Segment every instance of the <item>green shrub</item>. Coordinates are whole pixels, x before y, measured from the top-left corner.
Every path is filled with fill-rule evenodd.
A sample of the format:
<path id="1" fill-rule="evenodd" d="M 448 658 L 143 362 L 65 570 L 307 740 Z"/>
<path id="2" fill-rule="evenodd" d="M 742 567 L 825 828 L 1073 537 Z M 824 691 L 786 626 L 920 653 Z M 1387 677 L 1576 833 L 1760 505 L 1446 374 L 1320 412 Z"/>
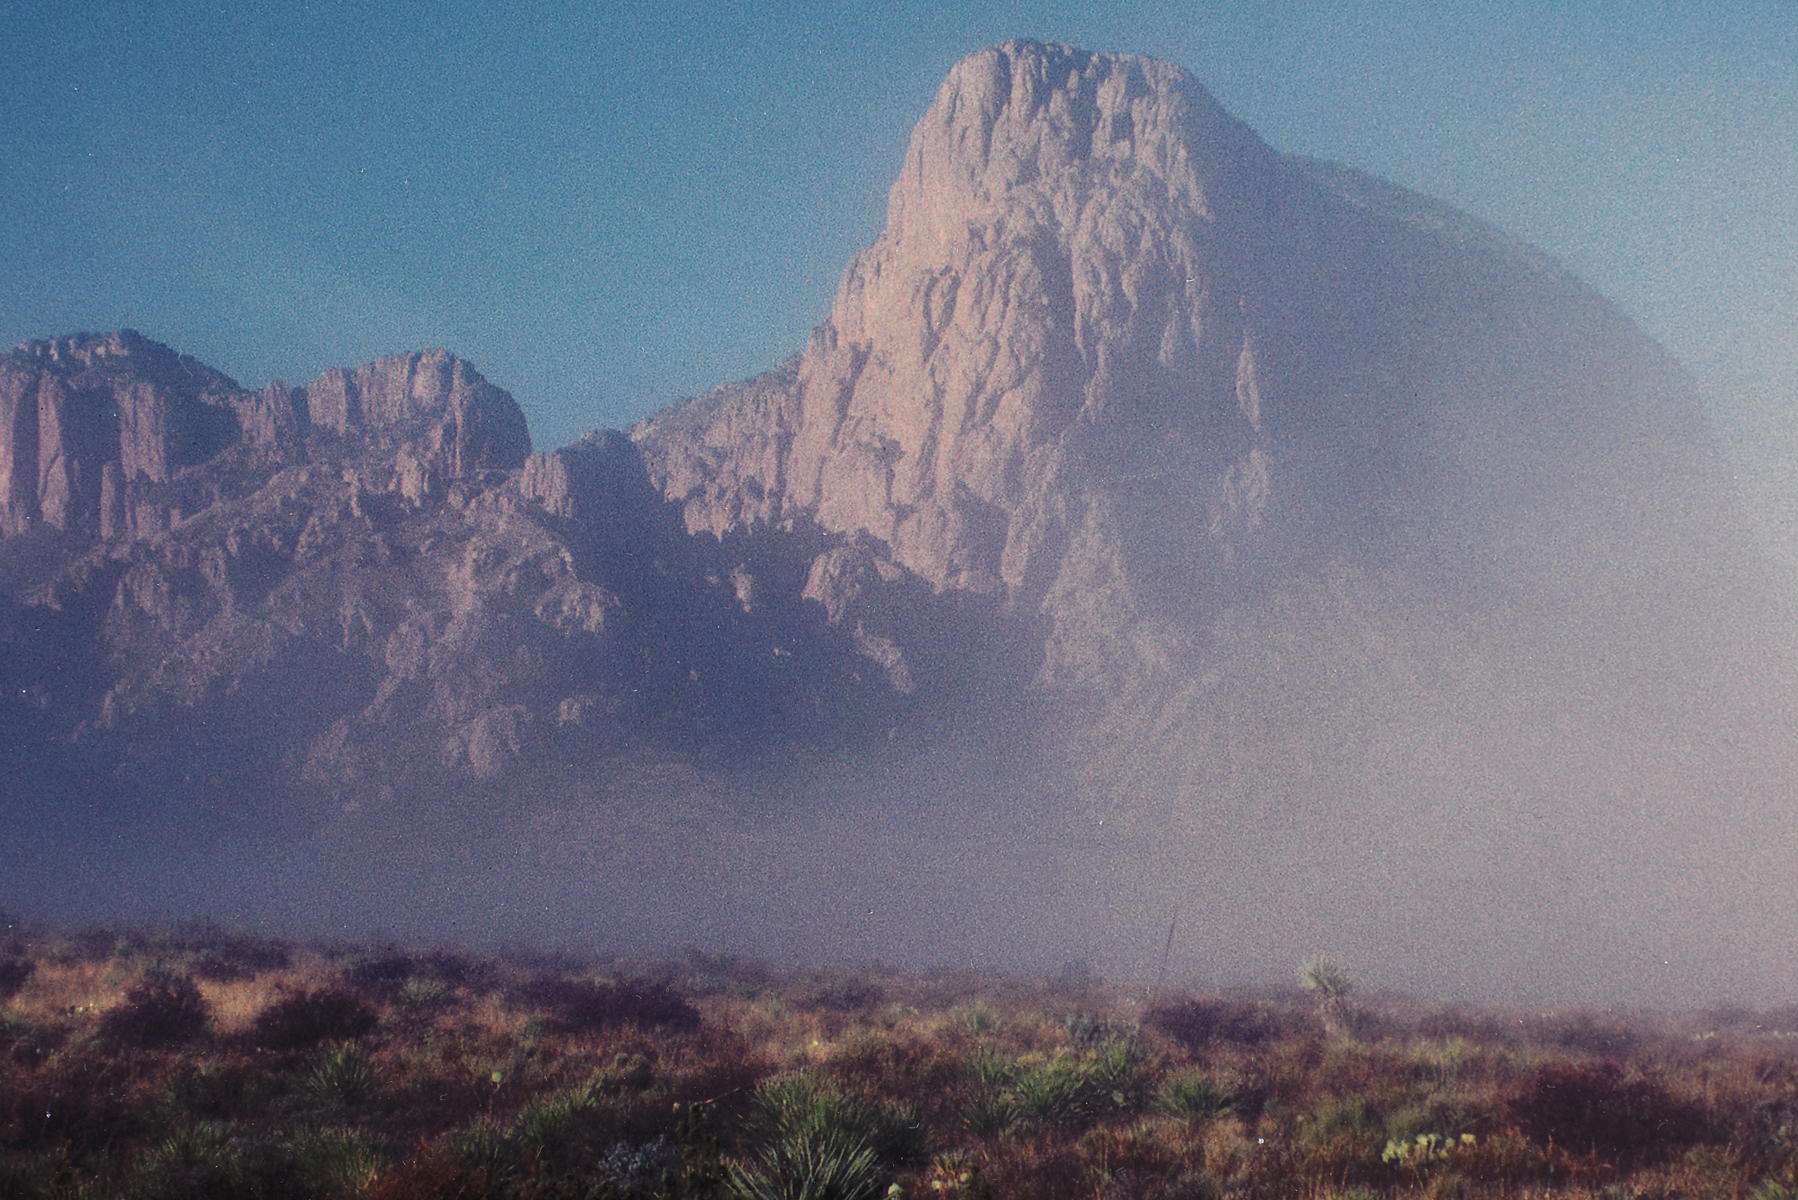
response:
<path id="1" fill-rule="evenodd" d="M 833 1081 L 810 1073 L 764 1083 L 755 1093 L 745 1127 L 752 1140 L 770 1145 L 801 1138 L 822 1145 L 827 1135 L 844 1132 L 872 1151 L 878 1162 L 895 1167 L 921 1163 L 929 1158 L 930 1132 L 911 1108 L 846 1091 Z"/>
<path id="2" fill-rule="evenodd" d="M 452 986 L 436 979 L 414 977 L 405 981 L 400 990 L 399 999 L 402 1004 L 419 1012 L 433 1012 L 451 1007 L 456 1002 Z"/>
<path id="3" fill-rule="evenodd" d="M 1194 1070 L 1177 1073 L 1165 1080 L 1158 1092 L 1156 1107 L 1167 1115 L 1198 1120 L 1210 1120 L 1229 1114 L 1234 1106 L 1230 1092 L 1208 1073 Z"/>
<path id="4" fill-rule="evenodd" d="M 345 1129 L 301 1130 L 286 1142 L 286 1149 L 291 1157 L 294 1176 L 316 1194 L 328 1197 L 351 1197 L 365 1192 L 380 1175 L 387 1163 L 386 1155 L 372 1138 L 362 1131 Z"/>
<path id="5" fill-rule="evenodd" d="M 850 1131 L 805 1129 L 767 1146 L 751 1162 L 731 1164 L 728 1175 L 733 1192 L 744 1200 L 873 1200 L 883 1192 L 875 1149 Z"/>
<path id="6" fill-rule="evenodd" d="M 507 1132 L 487 1120 L 482 1120 L 454 1132 L 444 1140 L 443 1147 L 446 1156 L 459 1165 L 479 1174 L 491 1185 L 512 1176 L 516 1169 L 516 1152 Z"/>
<path id="7" fill-rule="evenodd" d="M 971 1133 L 985 1140 L 1002 1136 L 1016 1127 L 1023 1115 L 1020 1105 L 1014 1097 L 1007 1093 L 983 1091 L 976 1095 L 968 1105 L 964 1115 L 964 1126 Z"/>
<path id="8" fill-rule="evenodd" d="M 1003 1026 L 1003 1019 L 997 1009 L 983 1001 L 976 1001 L 966 1007 L 962 1014 L 962 1020 L 968 1032 L 975 1037 L 987 1037 L 999 1032 Z"/>
<path id="9" fill-rule="evenodd" d="M 341 1043 L 324 1049 L 305 1076 L 300 1087 L 304 1095 L 318 1103 L 354 1108 L 372 1098 L 379 1088 L 379 1077 L 374 1065 L 355 1043 Z"/>
<path id="10" fill-rule="evenodd" d="M 517 1147 L 534 1171 L 564 1164 L 585 1147 L 599 1108 L 593 1090 L 584 1085 L 559 1090 L 531 1101 L 518 1113 L 507 1140 Z"/>
<path id="11" fill-rule="evenodd" d="M 1093 1056 L 1062 1054 L 1039 1064 L 1020 1065 L 1010 1091 L 1023 1115 L 1044 1123 L 1079 1129 L 1113 1115 L 1139 1110 L 1142 1104 L 1141 1085 L 1142 1054 L 1134 1042 L 1113 1042 Z"/>
<path id="12" fill-rule="evenodd" d="M 1371 1147 L 1378 1144 L 1384 1133 L 1383 1124 L 1360 1096 L 1325 1097 L 1299 1125 L 1298 1132 L 1301 1141 L 1314 1146 L 1325 1146 L 1344 1142 Z"/>

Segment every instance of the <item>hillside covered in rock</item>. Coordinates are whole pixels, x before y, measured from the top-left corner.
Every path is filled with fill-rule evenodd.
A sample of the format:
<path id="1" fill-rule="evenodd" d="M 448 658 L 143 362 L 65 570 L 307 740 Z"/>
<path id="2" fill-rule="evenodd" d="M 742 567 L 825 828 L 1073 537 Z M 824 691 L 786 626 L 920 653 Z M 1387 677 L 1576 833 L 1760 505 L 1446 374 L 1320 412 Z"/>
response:
<path id="1" fill-rule="evenodd" d="M 1766 922 L 1792 872 L 1792 620 L 1763 577 L 1690 378 L 1620 312 L 1534 249 L 1438 203 L 1345 168 L 1277 154 L 1171 64 L 1018 41 L 957 64 L 913 134 L 880 237 L 846 269 L 831 315 L 788 363 L 558 451 L 535 452 L 515 401 L 442 350 L 254 391 L 130 332 L 32 343 L 0 358 L 0 698 L 6 818 L 33 834 L 31 879 L 52 880 L 65 845 L 104 843 L 120 821 L 149 821 L 175 846 L 187 821 L 224 831 L 249 861 L 276 841 L 326 865 L 281 864 L 258 915 L 432 895 L 431 919 L 482 929 L 589 932 L 789 953 L 1017 961 L 1078 958 L 1141 973 L 1172 917 L 1176 968 L 1246 978 L 1319 948 L 1377 957 L 1412 985 L 1609 995 L 1651 965 L 1671 994 L 1700 995 L 1723 971 L 1739 993 L 1793 981 L 1789 938 Z"/>
<path id="2" fill-rule="evenodd" d="M 524 417 L 513 399 L 444 351 L 396 356 L 291 389 L 279 383 L 252 394 L 222 375 L 128 331 L 30 344 L 0 358 L 0 417 L 10 434 L 4 454 L 5 710 L 16 804 L 47 765 L 89 774 L 114 803 L 248 809 L 264 817 L 392 797 L 449 781 L 495 781 L 547 758 L 587 762 L 637 745 L 730 758 L 752 754 L 797 732 L 843 738 L 857 688 L 845 638 L 800 638 L 776 600 L 754 604 L 750 578 L 674 525 L 624 437 L 598 434 L 555 454 L 532 454 Z"/>

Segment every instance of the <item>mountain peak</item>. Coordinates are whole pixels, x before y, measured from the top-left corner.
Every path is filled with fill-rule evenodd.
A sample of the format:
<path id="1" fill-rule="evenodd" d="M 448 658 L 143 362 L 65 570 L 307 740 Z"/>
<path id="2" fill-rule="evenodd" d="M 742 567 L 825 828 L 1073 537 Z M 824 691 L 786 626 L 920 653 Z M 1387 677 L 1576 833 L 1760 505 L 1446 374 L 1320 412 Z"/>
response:
<path id="1" fill-rule="evenodd" d="M 952 239 L 965 219 L 1024 200 L 1076 199 L 1102 185 L 1145 187 L 1167 201 L 1209 218 L 1214 213 L 1214 197 L 1248 161 L 1269 154 L 1252 132 L 1225 112 L 1185 69 L 1151 58 L 1093 53 L 1067 46 L 1017 40 L 973 54 L 951 69 L 930 109 L 916 126 L 904 167 L 889 196 L 889 238 Z"/>

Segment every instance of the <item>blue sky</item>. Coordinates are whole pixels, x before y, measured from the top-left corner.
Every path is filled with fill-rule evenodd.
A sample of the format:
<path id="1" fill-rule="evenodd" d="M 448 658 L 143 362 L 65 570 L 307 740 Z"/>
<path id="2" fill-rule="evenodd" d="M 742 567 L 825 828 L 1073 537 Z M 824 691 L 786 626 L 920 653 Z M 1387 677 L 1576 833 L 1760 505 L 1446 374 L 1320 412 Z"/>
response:
<path id="1" fill-rule="evenodd" d="M 131 325 L 256 387 L 427 345 L 449 347 L 521 400 L 540 448 L 559 445 L 594 427 L 627 425 L 667 402 L 778 363 L 825 314 L 846 260 L 876 235 L 909 131 L 952 62 L 988 43 L 1026 36 L 1179 61 L 1277 149 L 1340 160 L 1444 199 L 1546 249 L 1628 310 L 1696 370 L 1736 433 L 1789 427 L 1798 377 L 1798 15 L 1789 5 L 1254 3 L 1077 3 L 506 4 L 357 0 L 277 4 L 117 0 L 72 5 L 0 1 L 0 342 Z"/>

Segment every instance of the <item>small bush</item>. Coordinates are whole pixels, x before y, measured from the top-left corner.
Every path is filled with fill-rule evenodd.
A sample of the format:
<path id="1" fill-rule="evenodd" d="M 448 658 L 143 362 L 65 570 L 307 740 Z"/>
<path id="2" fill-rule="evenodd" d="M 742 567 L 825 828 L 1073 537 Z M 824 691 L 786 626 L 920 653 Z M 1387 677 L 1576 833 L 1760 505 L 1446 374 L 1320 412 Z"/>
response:
<path id="1" fill-rule="evenodd" d="M 869 1010 L 884 1002 L 885 993 L 877 984 L 867 980 L 847 978 L 829 980 L 814 989 L 806 999 L 809 1007 L 844 1013 Z"/>
<path id="2" fill-rule="evenodd" d="M 191 1200 L 198 1197 L 254 1195 L 251 1167 L 240 1147 L 233 1143 L 228 1127 L 214 1122 L 204 1122 L 180 1128 L 151 1147 L 138 1163 L 136 1185 L 132 1190 L 133 1200 Z"/>
<path id="3" fill-rule="evenodd" d="M 100 1030 L 102 1037 L 114 1042 L 148 1048 L 170 1047 L 190 1043 L 205 1034 L 211 1011 L 191 977 L 153 972 L 128 990 L 124 1004 L 108 1013 L 102 1020 Z"/>
<path id="4" fill-rule="evenodd" d="M 302 1082 L 301 1091 L 316 1103 L 345 1107 L 356 1107 L 374 1096 L 379 1087 L 379 1077 L 373 1064 L 354 1042 L 347 1042 L 327 1048 L 319 1057 Z"/>
<path id="5" fill-rule="evenodd" d="M 35 972 L 35 964 L 28 959 L 15 957 L 0 959 L 0 1004 L 8 1001 L 22 989 Z"/>
<path id="6" fill-rule="evenodd" d="M 1261 1006 L 1218 999 L 1201 998 L 1155 1008 L 1147 1014 L 1146 1023 L 1168 1035 L 1191 1052 L 1222 1043 L 1244 1046 L 1256 1046 L 1277 1038 L 1281 1031 L 1276 1015 Z"/>
<path id="7" fill-rule="evenodd" d="M 277 1050 L 307 1049 L 322 1042 L 354 1039 L 372 1032 L 379 1020 L 376 1012 L 358 997 L 333 987 L 312 990 L 296 990 L 273 1002 L 255 1018 L 253 1034 L 258 1045 Z"/>
<path id="8" fill-rule="evenodd" d="M 178 940 L 192 947 L 198 953 L 192 968 L 194 974 L 203 979 L 219 982 L 249 979 L 266 972 L 286 969 L 290 964 L 290 954 L 284 946 L 252 936 L 232 933 L 212 927 L 203 927 Z"/>
<path id="9" fill-rule="evenodd" d="M 349 982 L 360 987 L 380 989 L 396 987 L 413 976 L 416 966 L 413 959 L 406 955 L 390 952 L 358 961 L 343 972 L 344 978 Z"/>
<path id="10" fill-rule="evenodd" d="M 730 1166 L 731 1183 L 736 1194 L 746 1200 L 872 1200 L 881 1194 L 881 1178 L 874 1150 L 855 1135 L 839 1130 L 807 1131 L 765 1147 L 753 1161 Z"/>
<path id="11" fill-rule="evenodd" d="M 882 1101 L 846 1090 L 831 1080 L 808 1073 L 763 1083 L 753 1098 L 746 1126 L 753 1140 L 773 1144 L 811 1138 L 815 1141 L 833 1132 L 847 1133 L 873 1153 L 877 1162 L 892 1166 L 909 1166 L 927 1161 L 930 1148 L 930 1131 L 911 1107 Z"/>
<path id="12" fill-rule="evenodd" d="M 1643 1034 L 1620 1021 L 1603 1019 L 1587 1012 L 1548 1015 L 1528 1023 L 1525 1028 L 1526 1035 L 1537 1044 L 1599 1057 L 1622 1058 L 1643 1044 Z"/>
<path id="13" fill-rule="evenodd" d="M 8 1013 L 0 1016 L 0 1050 L 7 1050 L 12 1061 L 28 1068 L 35 1068 L 51 1053 L 60 1047 L 67 1039 L 68 1030 L 62 1026 L 36 1024 L 19 1015 Z"/>
<path id="14" fill-rule="evenodd" d="M 700 1013 L 666 982 L 640 981 L 609 983 L 552 977 L 539 979 L 523 990 L 525 1000 L 546 1010 L 546 1026 L 560 1033 L 584 1033 L 624 1024 L 665 1027 L 679 1031 L 697 1030 L 701 1022 Z"/>
<path id="15" fill-rule="evenodd" d="M 293 1175 L 315 1194 L 359 1196 L 369 1191 L 382 1172 L 387 1161 L 378 1144 L 364 1132 L 342 1129 L 301 1130 L 288 1141 L 285 1148 L 291 1157 Z"/>
<path id="16" fill-rule="evenodd" d="M 680 1148 L 667 1135 L 660 1135 L 652 1141 L 636 1146 L 626 1143 L 617 1143 L 598 1165 L 598 1171 L 602 1178 L 630 1195 L 657 1195 L 665 1174 L 681 1166 L 682 1156 Z"/>
<path id="17" fill-rule="evenodd" d="M 1044 1123 L 1079 1130 L 1105 1118 L 1136 1110 L 1143 1101 L 1140 1094 L 1141 1054 L 1132 1042 L 1119 1042 L 1092 1056 L 1060 1055 L 1044 1063 L 1022 1066 L 1018 1072 L 1011 1093 L 1023 1115 Z"/>
<path id="18" fill-rule="evenodd" d="M 515 1151 L 506 1131 L 483 1119 L 453 1133 L 443 1140 L 442 1148 L 447 1159 L 465 1170 L 475 1173 L 491 1188 L 516 1172 Z"/>
<path id="19" fill-rule="evenodd" d="M 1157 1108 L 1168 1115 L 1194 1120 L 1212 1120 L 1229 1114 L 1233 1106 L 1233 1100 L 1228 1090 L 1209 1074 L 1201 1071 L 1187 1071 L 1172 1076 L 1165 1081 L 1157 1096 Z"/>
<path id="20" fill-rule="evenodd" d="M 415 977 L 407 980 L 401 987 L 398 1000 L 408 1008 L 421 1013 L 431 1012 L 450 1007 L 455 1003 L 455 991 L 447 984 L 435 979 Z"/>
<path id="21" fill-rule="evenodd" d="M 1089 1049 L 1099 1047 L 1109 1043 L 1133 1038 L 1137 1031 L 1131 1024 L 1088 1012 L 1077 1012 L 1063 1018 L 1062 1025 L 1072 1043 L 1078 1046 Z"/>
<path id="22" fill-rule="evenodd" d="M 1674 1147 L 1702 1141 L 1705 1134 L 1703 1110 L 1669 1095 L 1657 1081 L 1648 1077 L 1626 1075 L 1614 1061 L 1591 1063 L 1551 1063 L 1533 1072 L 1509 1106 L 1510 1117 L 1525 1134 L 1540 1144 L 1558 1146 L 1575 1155 L 1590 1154 L 1624 1167 L 1664 1157 Z"/>

